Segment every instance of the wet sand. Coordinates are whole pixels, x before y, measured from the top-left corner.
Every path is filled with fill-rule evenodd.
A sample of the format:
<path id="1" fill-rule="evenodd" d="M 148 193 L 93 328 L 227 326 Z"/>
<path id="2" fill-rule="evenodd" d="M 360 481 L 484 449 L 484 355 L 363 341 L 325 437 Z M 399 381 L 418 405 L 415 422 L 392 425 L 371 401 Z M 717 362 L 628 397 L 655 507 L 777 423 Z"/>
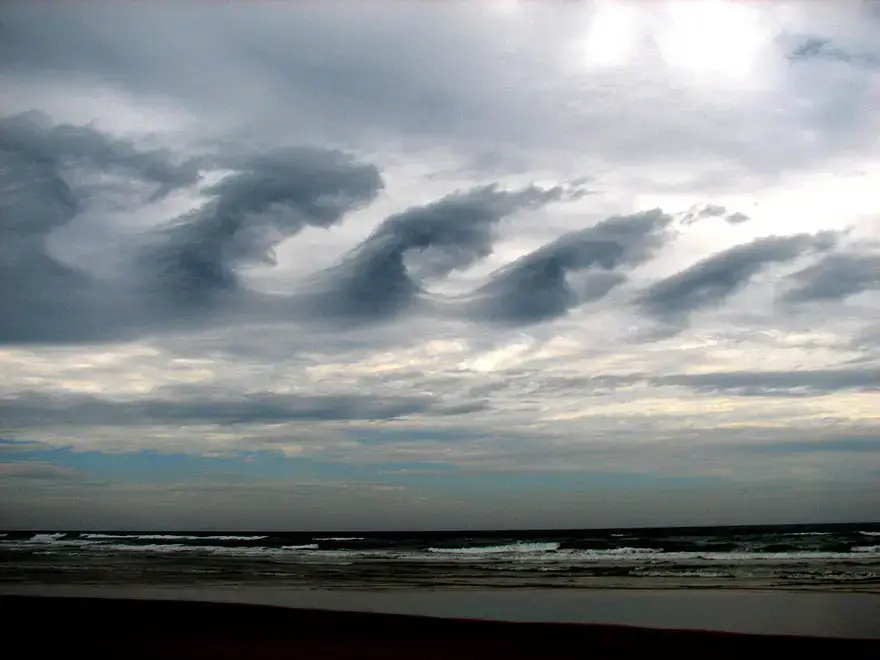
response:
<path id="1" fill-rule="evenodd" d="M 507 621 L 606 624 L 658 628 L 693 629 L 768 635 L 797 635 L 880 639 L 880 594 L 794 591 L 678 589 L 674 590 L 594 589 L 469 589 L 308 589 L 245 583 L 221 585 L 157 585 L 129 584 L 55 585 L 1 585 L 0 594 L 226 602 L 305 609 L 342 610 L 392 614 L 408 614 L 446 618 L 493 619 Z"/>
<path id="2" fill-rule="evenodd" d="M 97 598 L 1 596 L 0 615 L 4 623 L 4 646 L 41 653 L 71 653 L 91 658 L 368 658 L 399 659 L 480 658 L 593 658 L 646 657 L 669 653 L 679 657 L 736 657 L 781 655 L 785 658 L 797 653 L 845 653 L 847 658 L 878 658 L 880 642 L 873 640 L 757 635 L 655 629 L 608 625 L 486 621 L 385 614 L 302 609 L 226 603 Z"/>

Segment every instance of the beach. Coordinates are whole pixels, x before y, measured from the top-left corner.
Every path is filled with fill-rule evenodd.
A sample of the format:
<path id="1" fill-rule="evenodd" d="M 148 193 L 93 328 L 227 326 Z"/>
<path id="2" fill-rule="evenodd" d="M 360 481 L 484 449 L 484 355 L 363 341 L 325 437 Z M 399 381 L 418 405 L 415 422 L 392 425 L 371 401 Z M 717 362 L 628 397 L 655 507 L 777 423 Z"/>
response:
<path id="1" fill-rule="evenodd" d="M 613 657 L 669 651 L 679 657 L 790 654 L 811 650 L 846 653 L 846 657 L 876 657 L 880 651 L 880 595 L 877 588 L 878 553 L 872 545 L 879 526 L 861 523 L 847 527 L 683 530 L 611 530 L 456 533 L 350 533 L 50 532 L 8 533 L 0 542 L 0 599 L 9 645 L 21 640 L 42 651 L 79 652 L 90 657 L 241 658 L 450 658 Z M 47 622 L 48 635 L 34 637 L 34 623 Z"/>
<path id="2" fill-rule="evenodd" d="M 681 657 L 695 657 L 710 653 L 715 657 L 741 657 L 745 654 L 845 653 L 848 659 L 876 657 L 880 642 L 873 640 L 744 635 L 691 631 L 661 630 L 621 626 L 482 621 L 354 612 L 288 608 L 226 603 L 97 598 L 69 598 L 2 596 L 0 606 L 5 628 L 4 642 L 14 648 L 30 648 L 44 653 L 85 653 L 91 658 L 387 658 L 510 658 L 573 657 L 607 658 L 669 652 Z M 46 634 L 39 634 L 37 624 L 46 626 Z"/>
<path id="3" fill-rule="evenodd" d="M 745 590 L 603 590 L 581 589 L 427 589 L 421 588 L 374 590 L 366 589 L 292 588 L 242 583 L 234 586 L 186 585 L 1 585 L 0 595 L 55 598 L 210 602 L 303 610 L 352 611 L 388 615 L 414 615 L 434 618 L 495 620 L 522 623 L 549 623 L 618 625 L 641 628 L 707 630 L 742 634 L 874 639 L 880 642 L 880 597 L 873 594 Z"/>

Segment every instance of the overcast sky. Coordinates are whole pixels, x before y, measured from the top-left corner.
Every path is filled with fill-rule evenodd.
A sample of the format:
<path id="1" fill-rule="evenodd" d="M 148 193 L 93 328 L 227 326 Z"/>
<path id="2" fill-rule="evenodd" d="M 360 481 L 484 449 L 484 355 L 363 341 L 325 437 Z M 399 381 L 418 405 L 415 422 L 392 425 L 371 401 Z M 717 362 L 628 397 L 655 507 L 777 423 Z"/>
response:
<path id="1" fill-rule="evenodd" d="M 0 21 L 0 527 L 294 529 L 579 527 L 868 520 L 880 517 L 880 8 L 877 2 L 532 2 L 375 2 L 3 3 Z"/>

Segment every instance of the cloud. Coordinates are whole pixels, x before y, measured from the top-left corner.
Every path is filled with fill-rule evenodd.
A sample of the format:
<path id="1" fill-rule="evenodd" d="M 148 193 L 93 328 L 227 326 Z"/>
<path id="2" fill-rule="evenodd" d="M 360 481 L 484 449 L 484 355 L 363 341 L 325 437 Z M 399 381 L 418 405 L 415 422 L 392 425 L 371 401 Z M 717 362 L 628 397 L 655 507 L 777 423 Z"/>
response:
<path id="1" fill-rule="evenodd" d="M 0 478 L 9 479 L 46 480 L 52 481 L 71 480 L 83 477 L 82 473 L 72 468 L 44 462 L 23 461 L 21 462 L 0 462 Z"/>
<path id="2" fill-rule="evenodd" d="M 692 312 L 717 305 L 747 285 L 752 278 L 770 265 L 788 262 L 812 251 L 830 249 L 835 243 L 837 235 L 833 232 L 822 232 L 813 235 L 805 234 L 759 238 L 749 243 L 738 245 L 704 259 L 688 268 L 651 285 L 637 297 L 636 303 L 642 310 L 669 325 L 671 329 L 679 329 L 685 325 Z"/>
<path id="3" fill-rule="evenodd" d="M 59 259 L 49 248 L 48 241 L 52 232 L 68 226 L 91 202 L 109 191 L 108 176 L 116 175 L 135 183 L 147 186 L 149 199 L 154 199 L 182 186 L 193 184 L 199 179 L 198 169 L 191 163 L 175 164 L 169 154 L 163 151 L 139 151 L 132 143 L 109 136 L 93 128 L 63 124 L 53 125 L 42 113 L 33 112 L 0 119 L 0 291 L 0 343 L 37 341 L 59 337 L 76 338 L 80 333 L 99 338 L 112 325 L 124 325 L 125 309 L 111 310 L 106 304 L 113 295 L 105 283 Z"/>
<path id="4" fill-rule="evenodd" d="M 746 444 L 738 446 L 741 451 L 770 454 L 814 454 L 831 453 L 880 454 L 880 435 L 866 435 L 864 436 L 843 436 L 832 439 L 824 439 L 809 441 L 788 441 L 775 443 L 757 444 Z"/>
<path id="5" fill-rule="evenodd" d="M 232 397 L 220 396 L 209 398 L 203 388 L 196 392 L 187 394 L 178 388 L 169 398 L 148 397 L 126 400 L 116 400 L 79 393 L 58 393 L 26 391 L 0 399 L 0 429 L 20 429 L 44 426 L 130 426 L 150 424 L 212 424 L 221 425 L 270 424 L 297 421 L 314 421 L 389 420 L 415 415 L 454 416 L 469 414 L 483 409 L 485 404 L 481 402 L 450 403 L 431 396 L 383 396 L 363 394 L 313 395 L 265 393 L 247 393 Z"/>
<path id="6" fill-rule="evenodd" d="M 809 37 L 791 51 L 787 57 L 796 62 L 802 62 L 812 60 L 821 60 L 845 63 L 869 67 L 875 67 L 880 66 L 880 53 L 870 52 L 860 52 L 842 48 L 833 44 L 831 39 L 819 37 Z"/>
<path id="7" fill-rule="evenodd" d="M 586 193 L 558 186 L 546 189 L 532 186 L 514 190 L 505 190 L 495 183 L 448 195 L 430 204 L 413 207 L 385 219 L 366 240 L 344 257 L 340 263 L 315 278 L 308 308 L 316 318 L 344 324 L 389 319 L 427 298 L 419 280 L 437 279 L 467 268 L 491 254 L 499 221 L 518 211 L 537 209 L 550 202 L 575 199 Z"/>
<path id="8" fill-rule="evenodd" d="M 53 229 L 63 226 L 75 217 L 79 204 L 73 192 L 59 173 L 55 162 L 49 157 L 9 139 L 8 125 L 0 125 L 0 250 L 0 341 L 22 339 L 33 332 L 31 320 L 65 310 L 66 302 L 75 295 L 84 278 L 72 268 L 58 261 L 47 252 L 46 237 Z"/>
<path id="9" fill-rule="evenodd" d="M 713 372 L 694 374 L 681 374 L 650 378 L 650 382 L 659 385 L 668 385 L 685 387 L 704 393 L 768 397 L 791 396 L 816 396 L 848 390 L 869 392 L 880 390 L 880 367 L 867 367 L 858 369 L 801 369 L 785 371 L 745 371 Z"/>
<path id="10" fill-rule="evenodd" d="M 751 218 L 747 215 L 741 212 L 734 212 L 727 215 L 725 219 L 728 223 L 733 224 L 740 224 L 749 221 Z"/>
<path id="11" fill-rule="evenodd" d="M 142 257 L 145 263 L 147 281 L 157 282 L 163 292 L 190 305 L 214 300 L 218 295 L 237 291 L 241 285 L 236 269 L 244 264 L 273 263 L 272 247 L 308 226 L 328 228 L 340 222 L 345 215 L 372 202 L 384 186 L 381 175 L 376 165 L 358 163 L 352 156 L 339 151 L 308 148 L 291 148 L 255 155 L 236 163 L 237 171 L 203 191 L 210 198 L 202 207 L 177 219 L 171 227 L 162 232 L 161 243 Z"/>
<path id="12" fill-rule="evenodd" d="M 782 300 L 793 303 L 803 303 L 842 300 L 862 292 L 880 288 L 880 254 L 835 253 L 825 257 L 818 263 L 803 269 L 785 278 L 792 287 L 782 295 Z"/>
<path id="13" fill-rule="evenodd" d="M 93 174 L 113 172 L 154 186 L 152 197 L 157 198 L 179 188 L 195 184 L 200 178 L 199 160 L 191 159 L 176 162 L 171 153 L 164 150 L 141 150 L 128 140 L 113 137 L 92 126 L 80 126 L 64 123 L 54 124 L 49 116 L 36 110 L 0 118 L 0 151 L 6 159 L 18 157 L 47 167 L 58 176 L 63 172 L 89 173 Z"/>
<path id="14" fill-rule="evenodd" d="M 699 393 L 732 396 L 763 397 L 811 397 L 848 391 L 861 392 L 872 392 L 880 389 L 880 367 L 868 366 L 856 368 L 800 369 L 784 370 L 762 370 L 710 371 L 699 373 L 677 373 L 658 376 L 649 372 L 637 372 L 626 374 L 599 374 L 567 377 L 551 376 L 542 380 L 542 386 L 556 391 L 573 390 L 584 396 L 600 397 L 635 386 L 664 387 L 682 387 Z"/>
<path id="15" fill-rule="evenodd" d="M 490 276 L 489 282 L 476 290 L 465 306 L 465 315 L 472 319 L 514 325 L 534 323 L 558 317 L 577 305 L 601 298 L 626 279 L 624 275 L 613 271 L 620 267 L 636 265 L 648 259 L 668 238 L 665 230 L 673 218 L 657 209 L 626 216 L 616 216 L 605 220 L 592 227 L 568 233 L 510 264 Z M 599 270 L 590 272 L 575 288 L 567 279 L 570 274 L 594 268 Z"/>
<path id="16" fill-rule="evenodd" d="M 384 185 L 378 168 L 337 150 L 312 148 L 288 148 L 244 155 L 219 153 L 177 164 L 165 150 L 141 151 L 129 142 L 108 135 L 92 127 L 53 124 L 38 112 L 0 119 L 0 313 L 0 343 L 101 341 L 129 338 L 189 323 L 204 324 L 209 319 L 195 309 L 240 291 L 239 266 L 272 261 L 272 247 L 307 226 L 329 227 L 340 222 L 344 215 L 371 203 Z M 114 172 L 123 183 L 147 186 L 146 204 L 178 187 L 194 185 L 201 179 L 201 167 L 227 170 L 226 176 L 201 191 L 208 201 L 147 236 L 128 236 L 130 245 L 110 248 L 123 259 L 141 243 L 140 253 L 114 277 L 102 276 L 62 261 L 48 246 L 52 232 L 66 227 L 94 202 L 113 193 L 102 178 Z M 89 185 L 89 176 L 99 178 L 99 184 Z M 127 191 L 129 203 L 138 204 Z"/>
<path id="17" fill-rule="evenodd" d="M 22 441 L 18 441 L 0 438 L 0 454 L 9 454 L 21 452 L 28 452 L 42 449 L 46 447 L 38 442 Z"/>
<path id="18" fill-rule="evenodd" d="M 751 217 L 741 212 L 729 212 L 724 206 L 708 204 L 708 205 L 693 207 L 686 213 L 682 219 L 682 223 L 686 225 L 690 225 L 705 219 L 719 217 L 724 219 L 727 223 L 735 225 L 749 221 Z"/>

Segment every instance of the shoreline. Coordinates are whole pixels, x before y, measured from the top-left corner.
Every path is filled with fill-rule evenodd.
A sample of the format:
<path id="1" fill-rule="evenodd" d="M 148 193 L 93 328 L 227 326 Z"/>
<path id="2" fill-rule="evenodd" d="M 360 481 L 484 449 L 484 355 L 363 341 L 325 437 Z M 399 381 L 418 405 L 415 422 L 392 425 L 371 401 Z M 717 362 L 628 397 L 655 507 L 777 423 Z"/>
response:
<path id="1" fill-rule="evenodd" d="M 426 658 L 536 658 L 551 655 L 565 657 L 619 657 L 621 653 L 654 653 L 665 650 L 689 657 L 711 653 L 717 657 L 741 657 L 745 653 L 792 653 L 810 651 L 848 653 L 847 659 L 878 656 L 880 640 L 786 635 L 761 635 L 606 624 L 519 622 L 285 607 L 208 601 L 5 595 L 0 596 L 0 611 L 6 632 L 4 642 L 14 648 L 24 644 L 43 652 L 80 650 L 90 657 L 245 658 L 313 657 L 318 658 Z M 35 639 L 32 631 L 45 622 L 45 635 Z"/>

